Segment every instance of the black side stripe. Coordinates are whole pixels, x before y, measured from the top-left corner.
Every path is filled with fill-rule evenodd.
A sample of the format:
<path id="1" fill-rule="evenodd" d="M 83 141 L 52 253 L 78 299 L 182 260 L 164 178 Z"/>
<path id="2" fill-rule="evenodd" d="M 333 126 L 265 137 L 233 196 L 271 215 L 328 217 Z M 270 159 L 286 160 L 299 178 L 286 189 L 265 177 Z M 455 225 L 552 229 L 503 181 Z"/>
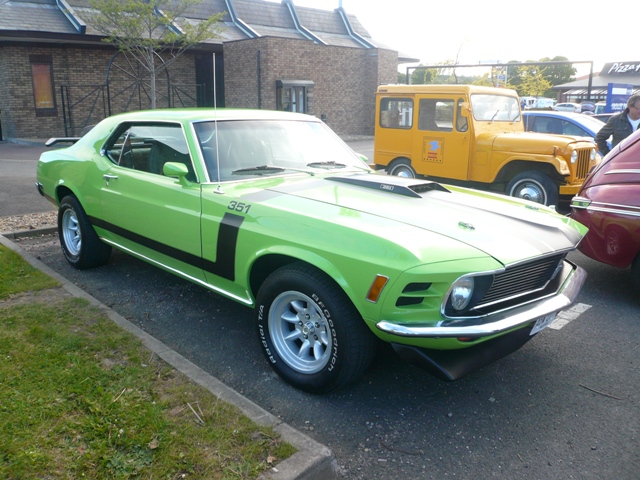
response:
<path id="1" fill-rule="evenodd" d="M 115 234 L 165 255 L 208 272 L 235 282 L 235 263 L 238 234 L 245 217 L 230 213 L 225 213 L 220 225 L 216 248 L 216 262 L 211 261 L 137 234 L 95 217 L 89 217 L 90 222 L 97 227 L 107 230 Z"/>

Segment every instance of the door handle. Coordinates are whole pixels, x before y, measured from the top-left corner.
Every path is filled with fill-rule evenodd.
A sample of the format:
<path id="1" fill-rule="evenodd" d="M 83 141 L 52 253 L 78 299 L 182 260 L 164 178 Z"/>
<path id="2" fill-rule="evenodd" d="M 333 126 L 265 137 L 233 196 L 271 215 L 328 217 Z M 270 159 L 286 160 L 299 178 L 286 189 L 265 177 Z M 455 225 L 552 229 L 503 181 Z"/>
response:
<path id="1" fill-rule="evenodd" d="M 109 186 L 109 181 L 118 179 L 118 177 L 117 175 L 105 174 L 104 176 L 103 174 L 103 179 L 106 180 L 106 186 Z"/>

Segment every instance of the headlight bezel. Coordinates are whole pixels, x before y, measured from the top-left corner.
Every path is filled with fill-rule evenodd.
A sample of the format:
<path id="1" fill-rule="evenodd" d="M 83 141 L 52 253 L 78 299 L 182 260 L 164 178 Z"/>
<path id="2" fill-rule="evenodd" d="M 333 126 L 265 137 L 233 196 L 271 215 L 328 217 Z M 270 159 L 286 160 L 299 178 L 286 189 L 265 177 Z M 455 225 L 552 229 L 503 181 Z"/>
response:
<path id="1" fill-rule="evenodd" d="M 463 275 L 459 277 L 452 283 L 444 299 L 442 307 L 442 314 L 446 317 L 458 317 L 463 316 L 476 307 L 484 297 L 487 292 L 492 285 L 495 272 L 491 273 L 483 272 L 485 273 L 469 274 Z M 466 294 L 466 298 L 462 304 L 458 304 L 458 308 L 454 307 L 453 302 L 454 292 L 456 288 L 468 288 L 471 284 L 471 290 Z"/>

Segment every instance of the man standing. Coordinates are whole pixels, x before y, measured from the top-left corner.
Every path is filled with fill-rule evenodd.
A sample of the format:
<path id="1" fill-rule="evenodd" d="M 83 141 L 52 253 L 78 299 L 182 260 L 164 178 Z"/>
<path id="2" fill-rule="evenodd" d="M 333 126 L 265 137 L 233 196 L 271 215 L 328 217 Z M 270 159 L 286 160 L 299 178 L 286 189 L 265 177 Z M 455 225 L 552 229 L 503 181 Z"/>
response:
<path id="1" fill-rule="evenodd" d="M 623 111 L 612 116 L 596 135 L 596 142 L 600 151 L 603 156 L 607 154 L 610 150 L 607 145 L 607 139 L 612 136 L 611 148 L 613 148 L 621 141 L 633 132 L 637 130 L 640 123 L 640 94 L 634 94 L 629 99 L 627 103 L 627 108 Z"/>

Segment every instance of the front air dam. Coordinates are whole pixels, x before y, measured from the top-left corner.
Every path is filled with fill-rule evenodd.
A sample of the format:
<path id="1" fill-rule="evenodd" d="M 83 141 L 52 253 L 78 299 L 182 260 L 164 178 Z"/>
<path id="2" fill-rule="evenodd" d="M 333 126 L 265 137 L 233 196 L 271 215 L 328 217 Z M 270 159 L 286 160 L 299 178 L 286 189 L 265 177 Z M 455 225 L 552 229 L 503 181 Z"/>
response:
<path id="1" fill-rule="evenodd" d="M 441 350 L 427 349 L 395 343 L 391 344 L 395 351 L 406 361 L 424 369 L 438 378 L 448 381 L 455 381 L 466 375 L 500 359 L 519 349 L 532 338 L 530 334 L 533 324 L 501 336 L 464 349 L 450 350 Z"/>

